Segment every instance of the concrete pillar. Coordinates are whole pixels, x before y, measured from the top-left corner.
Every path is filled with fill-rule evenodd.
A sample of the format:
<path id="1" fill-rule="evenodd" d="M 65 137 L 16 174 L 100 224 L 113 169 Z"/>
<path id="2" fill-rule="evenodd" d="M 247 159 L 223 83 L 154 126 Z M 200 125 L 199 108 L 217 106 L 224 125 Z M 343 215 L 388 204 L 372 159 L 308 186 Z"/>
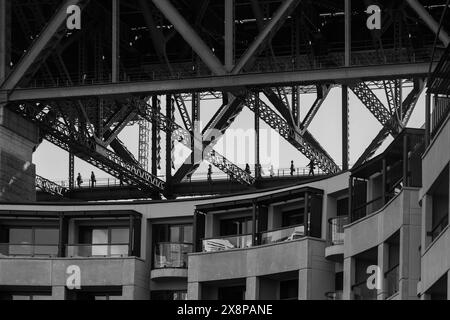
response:
<path id="1" fill-rule="evenodd" d="M 38 139 L 38 132 L 36 126 L 17 115 L 4 107 L 0 106 L 0 201 L 5 202 L 31 202 L 36 200 L 35 183 L 35 167 L 32 163 L 32 155 Z"/>
<path id="2" fill-rule="evenodd" d="M 421 268 L 420 269 L 421 259 L 419 250 L 421 230 L 421 226 L 417 224 L 414 224 L 414 219 L 410 219 L 410 225 L 405 225 L 400 228 L 400 258 L 399 262 L 400 266 L 399 273 L 399 299 L 404 300 L 417 299 L 417 288 L 420 276 Z"/>
<path id="3" fill-rule="evenodd" d="M 299 277 L 298 300 L 309 300 L 311 299 L 312 287 L 312 269 L 308 268 L 304 268 L 304 269 L 299 270 Z"/>
<path id="4" fill-rule="evenodd" d="M 198 282 L 191 282 L 187 284 L 189 285 L 188 286 L 187 299 L 190 300 L 198 300 L 202 299 L 201 292 L 201 284 Z"/>
<path id="5" fill-rule="evenodd" d="M 246 283 L 245 300 L 259 300 L 259 278 L 255 276 L 251 277 L 246 278 Z"/>
<path id="6" fill-rule="evenodd" d="M 352 288 L 351 288 L 355 281 L 355 259 L 352 257 L 348 257 L 344 259 L 344 271 L 343 269 L 344 274 L 343 295 L 343 300 L 352 300 L 353 298 Z"/>
<path id="7" fill-rule="evenodd" d="M 421 249 L 422 253 L 423 253 L 431 242 L 431 238 L 427 233 L 430 229 L 431 231 L 432 217 L 432 197 L 429 195 L 425 194 L 422 200 L 422 223 L 421 230 L 422 228 L 421 237 Z"/>
<path id="8" fill-rule="evenodd" d="M 52 300 L 64 300 L 66 299 L 65 294 L 65 290 L 67 289 L 63 286 L 53 286 L 52 289 Z"/>
<path id="9" fill-rule="evenodd" d="M 122 289 L 122 300 L 134 300 L 135 294 L 135 286 L 129 285 L 127 286 L 123 286 Z"/>
<path id="10" fill-rule="evenodd" d="M 378 246 L 378 265 L 380 268 L 380 276 L 382 280 L 381 281 L 381 288 L 377 290 L 377 299 L 380 300 L 384 300 L 388 297 L 387 286 L 386 280 L 384 276 L 385 272 L 388 270 L 389 266 L 389 246 L 387 243 L 383 243 L 379 245 Z"/>

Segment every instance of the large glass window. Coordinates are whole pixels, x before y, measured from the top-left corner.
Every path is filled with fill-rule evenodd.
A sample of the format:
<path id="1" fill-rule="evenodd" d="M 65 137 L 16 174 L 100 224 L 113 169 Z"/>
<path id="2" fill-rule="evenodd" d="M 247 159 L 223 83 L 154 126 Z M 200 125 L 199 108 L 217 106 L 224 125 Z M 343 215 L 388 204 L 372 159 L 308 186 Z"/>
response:
<path id="1" fill-rule="evenodd" d="M 251 234 L 253 229 L 253 226 L 252 217 L 242 217 L 240 218 L 228 219 L 220 221 L 220 236 L 225 236 L 240 235 Z"/>
<path id="2" fill-rule="evenodd" d="M 129 244 L 129 228 L 123 227 L 81 227 L 79 233 L 80 244 L 78 247 L 78 255 L 83 256 L 125 256 L 128 254 Z"/>
<path id="3" fill-rule="evenodd" d="M 282 227 L 286 227 L 300 225 L 304 224 L 305 219 L 304 218 L 304 208 L 299 208 L 297 209 L 283 212 L 282 215 Z"/>
<path id="4" fill-rule="evenodd" d="M 58 253 L 59 231 L 57 228 L 31 227 L 26 227 L 4 226 L 1 231 L 3 235 L 1 237 L 4 243 L 0 244 L 0 253 L 5 255 L 16 256 L 56 256 Z"/>
<path id="5" fill-rule="evenodd" d="M 154 225 L 154 245 L 153 268 L 157 269 L 162 268 L 187 268 L 188 260 L 188 254 L 192 252 L 192 244 L 193 240 L 192 225 Z"/>

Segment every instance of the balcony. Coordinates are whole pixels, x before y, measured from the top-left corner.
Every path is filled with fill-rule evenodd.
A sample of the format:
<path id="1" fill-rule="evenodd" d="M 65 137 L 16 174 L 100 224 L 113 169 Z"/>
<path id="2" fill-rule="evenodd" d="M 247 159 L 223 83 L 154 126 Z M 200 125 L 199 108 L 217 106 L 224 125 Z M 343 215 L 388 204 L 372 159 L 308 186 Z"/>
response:
<path id="1" fill-rule="evenodd" d="M 59 246 L 52 244 L 38 244 L 40 245 L 26 244 L 1 243 L 0 246 L 0 257 L 38 257 L 42 258 L 47 257 L 53 258 L 58 256 Z"/>
<path id="2" fill-rule="evenodd" d="M 393 296 L 397 293 L 399 292 L 399 264 L 397 264 L 397 265 L 391 268 L 386 272 L 385 273 L 386 286 L 387 294 L 388 299 Z"/>
<path id="3" fill-rule="evenodd" d="M 350 223 L 350 220 L 348 216 L 337 216 L 339 217 L 330 218 L 328 221 L 329 226 L 328 239 L 328 245 L 326 249 L 325 254 L 326 258 L 336 262 L 342 262 L 344 250 L 344 226 Z"/>
<path id="4" fill-rule="evenodd" d="M 66 256 L 69 257 L 129 257 L 129 243 L 125 244 L 70 244 L 66 246 Z"/>
<path id="5" fill-rule="evenodd" d="M 187 278 L 188 254 L 193 253 L 193 245 L 186 243 L 158 243 L 154 249 L 154 254 L 153 269 L 151 272 L 151 276 L 152 280 L 164 278 Z"/>
<path id="6" fill-rule="evenodd" d="M 216 238 L 204 239 L 202 243 L 203 252 L 213 252 L 229 250 L 234 249 L 241 249 L 248 248 L 253 246 L 252 234 L 243 235 L 220 237 Z"/>

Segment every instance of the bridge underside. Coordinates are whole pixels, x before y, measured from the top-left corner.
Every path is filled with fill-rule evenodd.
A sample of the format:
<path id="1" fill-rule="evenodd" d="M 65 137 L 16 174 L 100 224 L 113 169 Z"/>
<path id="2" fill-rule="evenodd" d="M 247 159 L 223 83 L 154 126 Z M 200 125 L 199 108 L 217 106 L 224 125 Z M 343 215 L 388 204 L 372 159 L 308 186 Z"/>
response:
<path id="1" fill-rule="evenodd" d="M 43 178 L 35 179 L 39 189 L 54 195 L 64 194 L 79 200 L 176 197 L 240 191 L 291 183 L 290 178 L 266 180 L 260 177 L 259 140 L 260 121 L 264 122 L 323 172 L 332 175 L 349 168 L 349 115 L 348 96 L 351 91 L 381 124 L 383 128 L 358 159 L 351 159 L 358 166 L 372 156 L 388 136 L 396 136 L 408 123 L 429 74 L 437 23 L 445 5 L 445 0 L 422 1 L 414 0 L 376 1 L 382 10 L 380 30 L 369 30 L 366 26 L 368 1 L 330 0 L 262 0 L 185 1 L 181 0 L 109 0 L 99 1 L 77 0 L 3 0 L 0 5 L 0 108 L 8 109 L 39 130 L 39 143 L 45 139 L 69 153 L 69 183 L 67 190 Z M 226 154 L 220 154 L 213 148 L 246 106 L 255 114 L 255 164 L 250 174 Z M 334 134 L 342 136 L 342 161 L 338 164 L 308 129 L 333 87 L 342 88 L 342 132 Z M 130 186 L 109 190 L 74 190 L 74 157 L 81 159 Z M 210 185 L 206 182 L 186 182 L 205 160 L 226 174 L 232 182 L 217 182 Z M 139 150 L 135 155 L 118 136 L 129 125 L 139 125 Z M 81 30 L 68 30 L 67 23 L 67 8 L 73 4 L 81 8 Z M 437 61 L 450 40 L 445 30 L 450 29 L 450 21 L 446 20 L 438 37 L 440 44 L 433 57 Z M 179 142 L 192 153 L 180 167 L 174 167 L 174 147 Z M 217 104 L 218 110 L 210 120 L 200 116 L 204 100 Z M 317 98 L 311 107 L 301 103 L 303 94 L 315 94 Z M 22 162 L 32 162 L 27 152 L 19 157 Z M 406 87 L 411 88 L 409 95 L 402 96 Z M 302 118 L 300 108 L 306 108 L 306 116 Z M 200 120 L 207 124 L 203 129 L 197 124 Z M 8 128 L 12 135 L 20 133 Z M 9 198 L 0 194 L 0 200 Z"/>

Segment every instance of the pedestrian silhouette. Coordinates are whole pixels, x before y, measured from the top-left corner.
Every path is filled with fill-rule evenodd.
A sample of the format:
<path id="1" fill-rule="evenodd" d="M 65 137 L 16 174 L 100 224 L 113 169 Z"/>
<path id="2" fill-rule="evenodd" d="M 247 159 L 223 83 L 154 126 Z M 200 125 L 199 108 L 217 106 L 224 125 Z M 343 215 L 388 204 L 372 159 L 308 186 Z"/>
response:
<path id="1" fill-rule="evenodd" d="M 274 176 L 274 168 L 272 164 L 269 170 L 270 176 L 272 179 Z"/>
<path id="2" fill-rule="evenodd" d="M 291 161 L 290 171 L 290 175 L 293 176 L 295 171 L 294 163 L 295 162 Z"/>
<path id="3" fill-rule="evenodd" d="M 96 179 L 95 175 L 93 171 L 91 171 L 91 188 L 94 188 L 96 184 Z"/>
<path id="4" fill-rule="evenodd" d="M 246 165 L 245 172 L 250 175 L 251 174 L 251 170 L 249 164 L 247 163 Z"/>
<path id="5" fill-rule="evenodd" d="M 314 160 L 311 160 L 309 164 L 308 163 L 309 170 L 310 168 L 309 172 L 309 176 L 314 176 L 315 174 L 314 175 L 315 165 Z"/>
<path id="6" fill-rule="evenodd" d="M 77 180 L 78 189 L 79 187 L 80 189 L 83 182 L 82 177 L 80 173 L 78 173 Z"/>
<path id="7" fill-rule="evenodd" d="M 207 181 L 211 183 L 212 181 L 212 166 L 211 163 L 208 167 L 207 177 Z"/>

